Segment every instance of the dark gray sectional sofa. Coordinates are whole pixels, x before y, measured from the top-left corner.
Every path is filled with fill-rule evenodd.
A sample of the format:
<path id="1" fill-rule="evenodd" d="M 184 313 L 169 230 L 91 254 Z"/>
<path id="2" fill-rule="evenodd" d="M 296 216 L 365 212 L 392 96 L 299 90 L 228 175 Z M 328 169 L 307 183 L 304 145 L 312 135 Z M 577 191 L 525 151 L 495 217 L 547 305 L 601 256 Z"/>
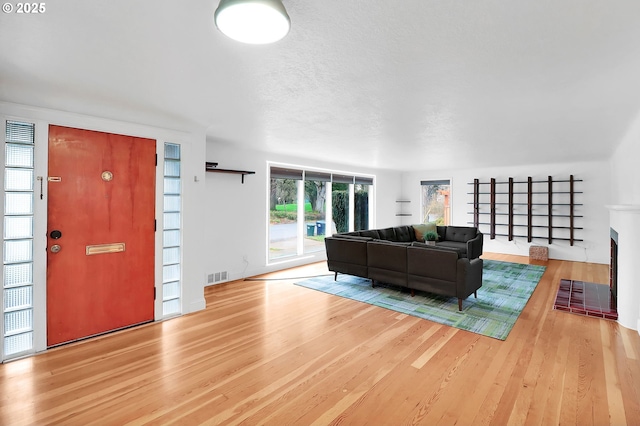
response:
<path id="1" fill-rule="evenodd" d="M 438 227 L 438 234 L 444 238 L 433 246 L 416 240 L 413 226 L 400 226 L 391 228 L 353 232 L 334 235 L 325 239 L 328 268 L 336 274 L 341 273 L 372 279 L 372 286 L 377 281 L 409 288 L 413 296 L 415 290 L 423 291 L 458 298 L 458 308 L 462 311 L 462 300 L 477 292 L 482 284 L 482 269 L 483 261 L 479 258 L 482 253 L 482 235 L 476 228 L 466 227 Z M 447 240 L 447 235 L 453 239 Z"/>

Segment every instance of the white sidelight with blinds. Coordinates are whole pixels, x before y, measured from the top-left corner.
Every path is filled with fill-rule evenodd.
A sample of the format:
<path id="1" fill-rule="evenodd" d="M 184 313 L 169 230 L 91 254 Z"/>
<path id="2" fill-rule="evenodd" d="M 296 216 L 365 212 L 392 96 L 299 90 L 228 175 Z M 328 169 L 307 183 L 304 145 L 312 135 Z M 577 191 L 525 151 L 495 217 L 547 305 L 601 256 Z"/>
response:
<path id="1" fill-rule="evenodd" d="M 5 152 L 4 163 L 4 210 L 3 233 L 3 344 L 2 359 L 9 359 L 33 352 L 34 348 L 33 327 L 33 307 L 34 291 L 33 275 L 34 184 L 34 146 L 35 124 L 6 120 Z"/>

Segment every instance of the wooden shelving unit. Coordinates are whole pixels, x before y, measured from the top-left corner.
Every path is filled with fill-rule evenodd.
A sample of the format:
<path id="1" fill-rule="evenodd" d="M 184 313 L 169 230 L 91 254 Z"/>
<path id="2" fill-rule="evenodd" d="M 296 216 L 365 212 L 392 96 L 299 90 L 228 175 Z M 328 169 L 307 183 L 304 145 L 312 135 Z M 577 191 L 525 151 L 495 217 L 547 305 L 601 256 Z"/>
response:
<path id="1" fill-rule="evenodd" d="M 535 239 L 546 239 L 550 245 L 555 240 L 566 240 L 573 246 L 575 242 L 583 240 L 575 237 L 576 231 L 584 229 L 575 225 L 575 220 L 584 217 L 576 213 L 576 208 L 583 205 L 575 202 L 575 195 L 583 192 L 575 190 L 576 183 L 583 182 L 572 175 L 567 179 L 554 180 L 550 175 L 547 180 L 534 180 L 530 177 L 525 180 L 517 181 L 510 177 L 505 181 L 496 181 L 495 177 L 483 183 L 478 178 L 468 184 L 474 189 L 468 195 L 473 195 L 472 208 L 473 222 L 468 222 L 489 235 L 491 240 L 502 235 L 510 241 L 516 238 L 527 238 L 528 243 Z M 515 231 L 526 227 L 526 236 Z M 488 222 L 481 219 L 484 215 L 488 215 Z"/>
<path id="2" fill-rule="evenodd" d="M 217 168 L 218 163 L 212 162 L 205 162 L 205 170 L 208 172 L 220 173 L 239 174 L 241 175 L 241 181 L 244 185 L 244 176 L 247 175 L 255 174 L 255 171 L 238 170 L 230 169 L 221 169 Z"/>

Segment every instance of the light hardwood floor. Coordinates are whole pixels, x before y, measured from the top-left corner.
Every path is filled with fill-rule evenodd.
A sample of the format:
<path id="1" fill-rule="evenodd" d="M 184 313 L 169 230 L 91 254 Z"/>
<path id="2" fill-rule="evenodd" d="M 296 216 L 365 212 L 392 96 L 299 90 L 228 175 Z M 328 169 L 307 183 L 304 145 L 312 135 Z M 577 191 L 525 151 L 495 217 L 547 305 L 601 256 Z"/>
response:
<path id="1" fill-rule="evenodd" d="M 327 273 L 325 262 L 270 274 L 267 281 L 240 281 L 209 287 L 205 291 L 207 310 L 54 349 L 40 355 L 0 365 L 0 425 L 37 424 L 98 425 L 147 424 L 219 424 L 324 425 L 328 424 L 385 425 L 415 424 L 502 425 L 640 425 L 640 338 L 637 332 L 620 327 L 616 322 L 579 316 L 551 310 L 560 278 L 606 283 L 608 279 L 608 266 L 552 260 L 535 292 L 505 342 L 293 285 L 296 277 Z M 527 263 L 527 257 L 485 254 L 484 258 Z"/>

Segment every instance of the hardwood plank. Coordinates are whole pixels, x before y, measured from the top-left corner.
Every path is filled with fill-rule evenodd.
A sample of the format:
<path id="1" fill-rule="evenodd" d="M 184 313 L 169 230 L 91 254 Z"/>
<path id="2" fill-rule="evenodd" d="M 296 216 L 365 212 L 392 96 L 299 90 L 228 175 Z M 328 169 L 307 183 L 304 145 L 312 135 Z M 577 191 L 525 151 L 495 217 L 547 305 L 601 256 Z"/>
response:
<path id="1" fill-rule="evenodd" d="M 615 359 L 613 366 L 615 370 L 622 394 L 625 413 L 627 420 L 627 424 L 634 424 L 640 417 L 640 364 L 637 359 L 628 357 L 627 353 L 623 348 L 623 344 L 621 336 L 625 335 L 636 349 L 636 354 L 640 346 L 637 337 L 636 331 L 630 330 L 619 326 L 613 322 L 610 325 L 610 343 Z"/>
<path id="2" fill-rule="evenodd" d="M 615 322 L 569 314 L 551 309 L 560 278 L 607 283 L 608 265 L 549 260 L 545 274 L 507 339 L 501 341 L 395 312 L 293 285 L 298 278 L 329 273 L 324 262 L 206 288 L 207 310 L 52 349 L 36 356 L 0 365 L 0 424 L 120 425 L 125 424 L 302 424 L 536 424 L 601 425 L 640 424 L 640 337 L 636 331 L 625 329 Z M 528 257 L 486 253 L 486 259 L 528 263 Z"/>
<path id="3" fill-rule="evenodd" d="M 537 415 L 535 419 L 528 418 L 528 423 L 541 425 L 560 424 L 560 417 L 562 406 L 561 402 L 566 381 L 566 367 L 570 349 L 570 334 L 566 331 L 568 330 L 567 321 L 563 321 L 563 316 L 568 314 L 556 311 L 552 315 L 554 335 L 553 340 L 553 345 L 549 347 L 548 360 L 549 366 L 543 365 L 544 371 L 550 371 L 548 381 L 537 386 L 534 392 L 534 400 L 544 401 L 545 403 L 540 422 L 536 423 Z"/>
<path id="4" fill-rule="evenodd" d="M 613 352 L 611 346 L 611 336 L 609 330 L 610 324 L 604 321 L 600 321 L 600 333 L 602 346 L 604 353 L 604 369 L 606 385 L 606 391 L 609 409 L 608 413 L 611 425 L 626 424 L 623 399 L 620 384 L 615 366 L 615 361 Z"/>

